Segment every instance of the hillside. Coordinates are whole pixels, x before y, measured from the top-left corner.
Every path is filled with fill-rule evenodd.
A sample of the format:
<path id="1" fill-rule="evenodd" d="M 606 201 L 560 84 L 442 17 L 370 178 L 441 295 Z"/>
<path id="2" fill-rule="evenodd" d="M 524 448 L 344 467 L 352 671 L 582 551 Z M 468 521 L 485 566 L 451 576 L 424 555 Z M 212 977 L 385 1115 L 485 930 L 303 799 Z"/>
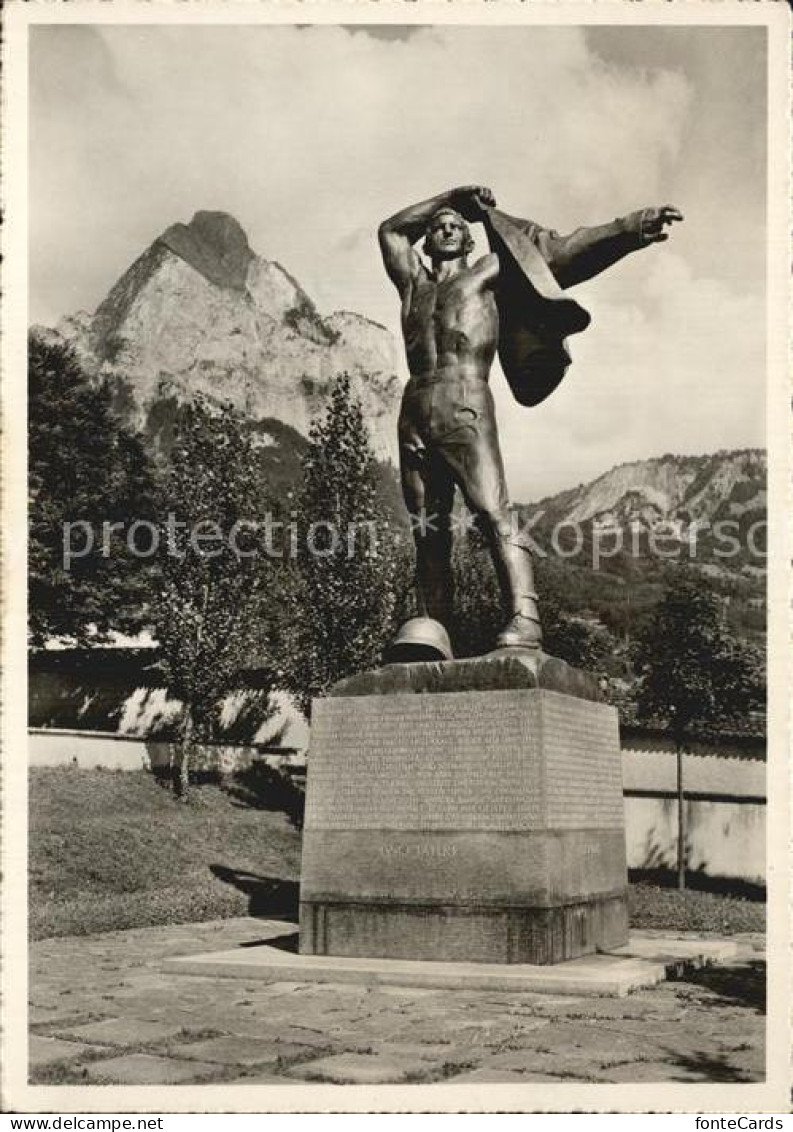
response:
<path id="1" fill-rule="evenodd" d="M 749 637 L 761 637 L 765 629 L 766 455 L 761 450 L 741 450 L 698 456 L 666 456 L 620 465 L 595 480 L 518 509 L 536 543 L 551 553 L 540 569 L 570 611 L 597 616 L 616 632 L 631 633 L 659 595 L 666 571 L 680 562 L 701 573 L 703 583 L 723 598 L 726 614 L 738 631 Z"/>
<path id="2" fill-rule="evenodd" d="M 544 499 L 530 506 L 557 520 L 606 527 L 633 525 L 652 526 L 662 522 L 678 524 L 682 534 L 687 535 L 692 524 L 712 525 L 719 519 L 736 519 L 748 515 L 755 517 L 765 516 L 767 458 L 762 450 L 750 449 L 699 456 L 665 456 L 617 466 L 591 482 Z"/>

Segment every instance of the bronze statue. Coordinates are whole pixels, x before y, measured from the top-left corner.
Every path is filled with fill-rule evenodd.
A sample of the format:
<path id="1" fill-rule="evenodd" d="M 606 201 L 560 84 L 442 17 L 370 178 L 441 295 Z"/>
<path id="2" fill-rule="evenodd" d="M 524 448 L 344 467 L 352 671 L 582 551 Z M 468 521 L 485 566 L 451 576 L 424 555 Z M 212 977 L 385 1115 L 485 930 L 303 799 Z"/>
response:
<path id="1" fill-rule="evenodd" d="M 404 392 L 398 427 L 402 490 L 415 532 L 417 606 L 420 616 L 448 626 L 453 598 L 451 571 L 452 532 L 450 524 L 455 486 L 487 537 L 509 619 L 496 639 L 496 648 L 540 648 L 542 637 L 530 552 L 517 535 L 509 502 L 488 376 L 496 351 L 516 399 L 522 404 L 539 404 L 559 383 L 570 361 L 564 338 L 587 327 L 590 315 L 561 290 L 590 277 L 631 251 L 669 238 L 664 227 L 683 217 L 673 206 L 645 209 L 597 228 L 582 228 L 565 237 L 530 221 L 516 219 L 498 211 L 491 189 L 465 185 L 401 211 L 380 225 L 379 240 L 386 270 L 401 296 L 403 332 L 410 378 Z M 474 246 L 468 223 L 483 222 L 492 251 L 471 265 L 467 259 Z M 413 247 L 420 239 L 432 266 L 428 268 Z"/>

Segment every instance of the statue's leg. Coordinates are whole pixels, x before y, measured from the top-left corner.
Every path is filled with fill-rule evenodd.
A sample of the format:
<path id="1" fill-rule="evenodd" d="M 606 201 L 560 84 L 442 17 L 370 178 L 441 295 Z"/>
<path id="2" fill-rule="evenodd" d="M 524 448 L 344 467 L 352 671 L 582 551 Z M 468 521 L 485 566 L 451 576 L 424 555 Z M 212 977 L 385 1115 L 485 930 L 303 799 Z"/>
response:
<path id="1" fill-rule="evenodd" d="M 505 476 L 498 440 L 490 390 L 484 385 L 475 398 L 469 396 L 462 417 L 468 424 L 444 439 L 443 452 L 469 508 L 477 517 L 479 526 L 489 543 L 509 620 L 497 639 L 497 647 L 540 647 L 542 638 L 531 554 L 525 538 L 521 537 L 516 516 L 510 509 Z"/>
<path id="2" fill-rule="evenodd" d="M 476 474 L 469 480 L 470 508 L 478 514 L 480 526 L 490 545 L 494 562 L 509 620 L 497 639 L 497 647 L 540 647 L 542 637 L 531 553 L 519 533 L 515 516 L 503 500 L 501 489 L 495 491 L 491 473 L 492 465 L 496 463 L 488 452 L 483 452 L 481 461 L 475 463 L 476 471 L 483 470 L 483 475 Z"/>
<path id="3" fill-rule="evenodd" d="M 417 435 L 409 436 L 402 430 L 400 436 L 400 460 L 402 489 L 413 532 L 416 550 L 416 594 L 419 615 L 434 618 L 448 628 L 453 605 L 453 583 L 451 567 L 452 540 L 450 521 L 454 490 L 454 481 L 450 471 L 422 442 Z"/>

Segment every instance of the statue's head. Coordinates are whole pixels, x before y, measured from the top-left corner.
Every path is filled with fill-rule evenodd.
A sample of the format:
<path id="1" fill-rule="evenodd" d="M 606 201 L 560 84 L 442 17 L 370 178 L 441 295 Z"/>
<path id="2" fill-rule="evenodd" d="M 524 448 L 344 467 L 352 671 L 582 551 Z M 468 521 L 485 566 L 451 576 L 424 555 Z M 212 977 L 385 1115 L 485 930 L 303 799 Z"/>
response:
<path id="1" fill-rule="evenodd" d="M 442 207 L 432 215 L 425 231 L 423 250 L 433 261 L 456 259 L 467 255 L 474 249 L 474 241 L 467 223 L 460 213 L 450 207 Z"/>

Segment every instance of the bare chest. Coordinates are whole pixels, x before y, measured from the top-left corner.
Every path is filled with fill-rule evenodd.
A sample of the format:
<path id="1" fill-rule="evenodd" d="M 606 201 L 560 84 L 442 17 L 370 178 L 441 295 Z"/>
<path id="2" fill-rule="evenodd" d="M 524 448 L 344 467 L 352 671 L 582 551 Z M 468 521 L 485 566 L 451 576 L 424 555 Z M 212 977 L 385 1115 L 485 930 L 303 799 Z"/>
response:
<path id="1" fill-rule="evenodd" d="M 418 281 L 412 290 L 403 313 L 405 331 L 410 337 L 430 335 L 441 338 L 445 331 L 455 330 L 478 335 L 492 320 L 495 310 L 495 303 L 492 293 L 484 289 L 472 272 L 443 282 L 427 279 Z"/>

